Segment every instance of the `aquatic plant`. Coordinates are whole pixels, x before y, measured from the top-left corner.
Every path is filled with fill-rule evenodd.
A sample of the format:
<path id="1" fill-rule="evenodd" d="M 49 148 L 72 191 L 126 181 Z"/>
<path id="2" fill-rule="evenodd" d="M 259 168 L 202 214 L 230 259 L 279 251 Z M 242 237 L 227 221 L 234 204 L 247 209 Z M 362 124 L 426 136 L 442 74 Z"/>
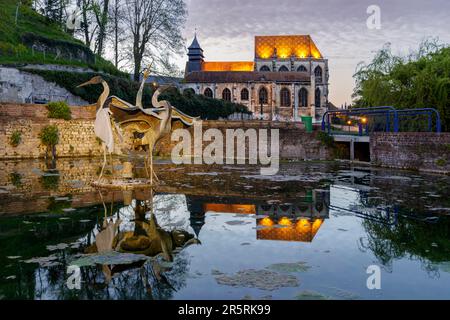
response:
<path id="1" fill-rule="evenodd" d="M 10 138 L 10 142 L 11 146 L 16 147 L 22 142 L 22 133 L 19 131 L 14 131 L 11 136 Z"/>
<path id="2" fill-rule="evenodd" d="M 63 101 L 58 101 L 60 102 L 52 102 L 47 105 L 48 114 L 48 118 L 56 119 L 71 120 L 72 118 L 71 114 L 71 110 L 67 103 Z"/>
<path id="3" fill-rule="evenodd" d="M 48 151 L 51 150 L 53 159 L 56 158 L 56 146 L 59 142 L 59 131 L 57 126 L 53 125 L 48 125 L 42 129 L 39 135 L 42 144 L 47 147 L 46 156 L 47 156 Z"/>

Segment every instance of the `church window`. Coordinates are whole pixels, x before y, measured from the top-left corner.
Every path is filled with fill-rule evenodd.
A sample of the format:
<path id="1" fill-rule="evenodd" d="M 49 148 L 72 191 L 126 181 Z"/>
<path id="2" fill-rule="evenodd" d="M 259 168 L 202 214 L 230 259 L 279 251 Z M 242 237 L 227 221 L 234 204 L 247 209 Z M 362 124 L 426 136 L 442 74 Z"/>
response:
<path id="1" fill-rule="evenodd" d="M 259 91 L 259 104 L 268 104 L 268 92 L 266 88 L 262 87 Z"/>
<path id="2" fill-rule="evenodd" d="M 289 70 L 286 66 L 282 66 L 279 68 L 279 72 L 288 72 Z"/>
<path id="3" fill-rule="evenodd" d="M 323 78 L 323 74 L 322 69 L 320 66 L 317 66 L 314 71 L 315 76 L 316 80 L 316 82 L 321 83 Z"/>
<path id="4" fill-rule="evenodd" d="M 231 91 L 227 88 L 225 88 L 222 93 L 222 99 L 225 101 L 231 101 Z"/>
<path id="5" fill-rule="evenodd" d="M 321 106 L 321 92 L 319 88 L 317 88 L 315 92 L 315 106 L 316 108 L 320 108 Z"/>
<path id="6" fill-rule="evenodd" d="M 261 67 L 260 70 L 262 72 L 270 72 L 271 71 L 269 67 L 265 65 Z"/>
<path id="7" fill-rule="evenodd" d="M 304 65 L 300 65 L 297 70 L 299 72 L 307 72 L 307 70 L 305 66 Z"/>
<path id="8" fill-rule="evenodd" d="M 213 98 L 213 92 L 210 88 L 206 88 L 204 92 L 204 96 L 206 97 Z"/>
<path id="9" fill-rule="evenodd" d="M 290 107 L 291 105 L 291 97 L 290 90 L 286 88 L 282 88 L 284 89 L 281 89 L 280 94 L 281 106 L 284 107 Z"/>
<path id="10" fill-rule="evenodd" d="M 190 96 L 195 95 L 195 90 L 191 88 L 188 88 L 183 91 L 184 95 Z"/>
<path id="11" fill-rule="evenodd" d="M 299 92 L 299 99 L 300 107 L 307 107 L 308 103 L 308 92 L 305 88 L 301 88 Z"/>
<path id="12" fill-rule="evenodd" d="M 243 90 L 242 88 L 241 95 L 241 100 L 244 101 L 248 101 L 249 99 L 249 93 L 248 89 L 244 88 Z"/>

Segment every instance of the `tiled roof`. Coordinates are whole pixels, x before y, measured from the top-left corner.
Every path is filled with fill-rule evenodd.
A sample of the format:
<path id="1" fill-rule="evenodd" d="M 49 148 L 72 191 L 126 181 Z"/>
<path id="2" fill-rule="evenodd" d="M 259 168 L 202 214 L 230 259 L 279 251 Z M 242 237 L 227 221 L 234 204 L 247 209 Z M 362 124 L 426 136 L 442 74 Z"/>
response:
<path id="1" fill-rule="evenodd" d="M 310 77 L 307 74 L 298 72 L 235 72 L 192 72 L 186 75 L 185 80 L 186 83 L 231 83 L 254 82 L 305 82 L 310 81 Z"/>

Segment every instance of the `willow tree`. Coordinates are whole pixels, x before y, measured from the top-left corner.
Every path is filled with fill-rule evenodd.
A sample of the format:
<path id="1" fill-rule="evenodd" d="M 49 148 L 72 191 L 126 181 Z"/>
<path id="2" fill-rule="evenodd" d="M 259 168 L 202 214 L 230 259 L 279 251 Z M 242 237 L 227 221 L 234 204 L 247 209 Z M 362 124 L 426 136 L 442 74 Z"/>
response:
<path id="1" fill-rule="evenodd" d="M 139 75 L 146 59 L 165 61 L 167 56 L 175 53 L 179 53 L 183 45 L 183 39 L 181 33 L 182 28 L 185 22 L 187 13 L 185 4 L 183 0 L 125 0 L 125 32 L 129 34 L 130 44 L 129 54 L 134 66 L 134 80 L 139 82 Z"/>
<path id="2" fill-rule="evenodd" d="M 372 62 L 368 64 L 359 63 L 355 75 L 356 85 L 353 97 L 356 107 L 368 107 L 390 105 L 400 109 L 411 108 L 425 108 L 432 107 L 437 108 L 441 115 L 444 130 L 450 132 L 450 47 L 441 45 L 433 40 L 427 40 L 420 45 L 419 50 L 405 57 L 393 55 L 389 44 L 385 45 L 375 56 Z"/>

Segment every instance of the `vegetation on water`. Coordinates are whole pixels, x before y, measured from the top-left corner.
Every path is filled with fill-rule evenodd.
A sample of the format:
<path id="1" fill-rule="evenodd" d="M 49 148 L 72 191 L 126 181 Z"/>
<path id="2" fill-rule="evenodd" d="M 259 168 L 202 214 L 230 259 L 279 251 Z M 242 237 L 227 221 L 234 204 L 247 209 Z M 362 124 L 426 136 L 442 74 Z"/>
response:
<path id="1" fill-rule="evenodd" d="M 47 105 L 48 113 L 48 118 L 55 119 L 71 120 L 72 118 L 71 114 L 71 110 L 67 103 L 63 101 L 58 101 L 60 102 L 52 102 Z"/>
<path id="2" fill-rule="evenodd" d="M 389 44 L 385 45 L 376 55 L 371 63 L 367 64 L 360 63 L 355 74 L 356 86 L 354 91 L 355 107 L 392 106 L 399 109 L 428 108 L 436 108 L 440 113 L 442 120 L 442 129 L 450 132 L 450 46 L 445 46 L 434 40 L 426 40 L 420 46 L 418 51 L 405 57 L 397 56 L 392 53 Z M 428 124 L 427 119 L 418 116 L 409 121 L 403 121 L 403 127 L 409 122 L 409 129 L 417 130 L 424 127 L 424 123 Z"/>
<path id="3" fill-rule="evenodd" d="M 16 147 L 22 142 L 22 133 L 19 131 L 14 131 L 11 136 L 10 138 L 10 142 L 11 146 Z"/>

